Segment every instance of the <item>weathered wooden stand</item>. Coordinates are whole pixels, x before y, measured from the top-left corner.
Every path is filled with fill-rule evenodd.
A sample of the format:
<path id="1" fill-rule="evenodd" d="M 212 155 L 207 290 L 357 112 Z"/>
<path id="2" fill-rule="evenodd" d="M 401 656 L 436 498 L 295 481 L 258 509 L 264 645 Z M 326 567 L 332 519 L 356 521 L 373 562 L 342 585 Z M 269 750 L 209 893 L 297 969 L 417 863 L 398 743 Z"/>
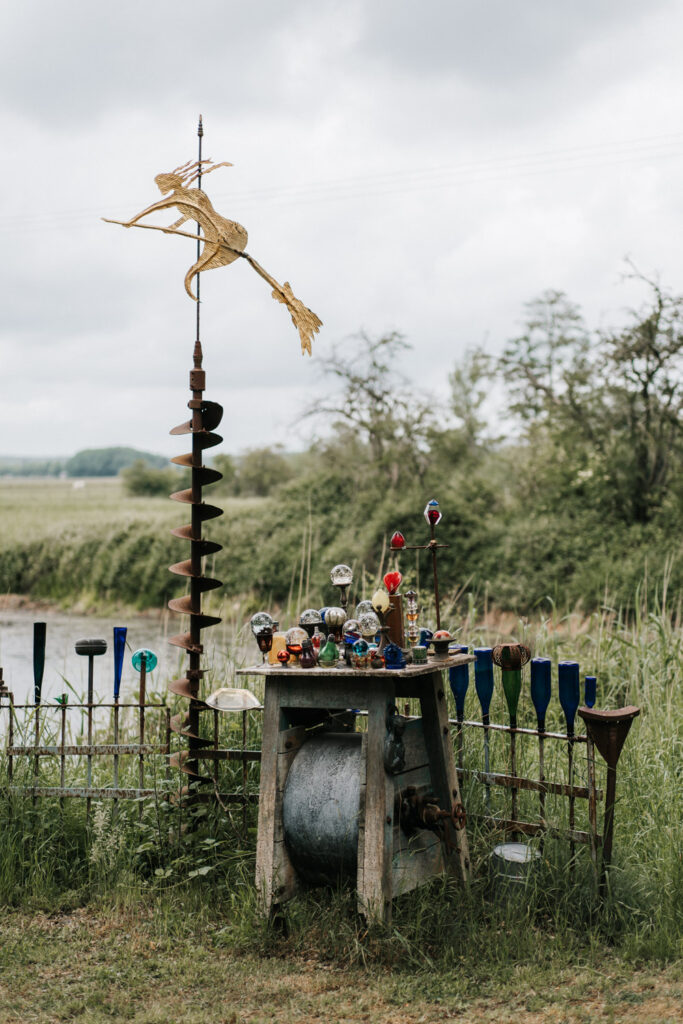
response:
<path id="1" fill-rule="evenodd" d="M 368 917 L 387 921 L 391 915 L 391 899 L 445 871 L 467 882 L 470 872 L 468 846 L 452 749 L 443 670 L 473 660 L 469 655 L 455 655 L 399 670 L 362 670 L 318 667 L 310 670 L 267 665 L 241 670 L 241 674 L 265 676 L 265 689 L 256 868 L 256 880 L 267 912 L 292 897 L 303 880 L 295 868 L 286 839 L 283 817 L 283 797 L 290 769 L 301 747 L 313 737 L 319 744 L 340 735 L 333 716 L 351 709 L 367 711 L 367 731 L 359 734 L 360 753 L 358 808 L 353 827 L 357 829 L 356 883 L 359 910 Z M 421 717 L 402 721 L 395 718 L 398 702 L 409 698 L 420 699 Z M 311 818 L 323 820 L 326 808 L 311 807 Z"/>

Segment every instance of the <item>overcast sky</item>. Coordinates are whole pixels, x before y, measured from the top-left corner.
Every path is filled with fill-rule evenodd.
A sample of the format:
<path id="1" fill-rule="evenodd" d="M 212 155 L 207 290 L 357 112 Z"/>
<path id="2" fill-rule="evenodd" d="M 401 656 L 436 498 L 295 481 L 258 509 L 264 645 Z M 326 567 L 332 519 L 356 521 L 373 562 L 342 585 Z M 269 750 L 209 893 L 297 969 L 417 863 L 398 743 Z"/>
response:
<path id="1" fill-rule="evenodd" d="M 421 0 L 291 0 L 94 3 L 90 0 L 6 0 L 0 6 L 0 130 L 2 134 L 0 362 L 0 454 L 71 454 L 79 448 L 126 444 L 174 455 L 179 449 L 167 430 L 185 418 L 196 309 L 183 290 L 183 275 L 194 259 L 193 242 L 104 224 L 100 216 L 128 218 L 159 197 L 153 178 L 195 156 L 197 115 L 205 117 L 204 155 L 235 164 L 207 178 L 206 189 L 219 213 L 246 226 L 249 252 L 323 319 L 312 360 L 304 357 L 286 311 L 244 261 L 202 275 L 202 330 L 209 397 L 224 405 L 225 452 L 278 441 L 300 447 L 304 435 L 289 425 L 320 383 L 317 358 L 361 328 L 373 335 L 398 328 L 414 346 L 404 366 L 419 386 L 445 393 L 448 374 L 467 347 L 483 342 L 495 352 L 517 328 L 524 303 L 548 287 L 566 290 L 593 323 L 616 323 L 643 294 L 622 276 L 625 255 L 681 292 L 683 129 L 683 5 L 672 0 L 571 0 Z"/>

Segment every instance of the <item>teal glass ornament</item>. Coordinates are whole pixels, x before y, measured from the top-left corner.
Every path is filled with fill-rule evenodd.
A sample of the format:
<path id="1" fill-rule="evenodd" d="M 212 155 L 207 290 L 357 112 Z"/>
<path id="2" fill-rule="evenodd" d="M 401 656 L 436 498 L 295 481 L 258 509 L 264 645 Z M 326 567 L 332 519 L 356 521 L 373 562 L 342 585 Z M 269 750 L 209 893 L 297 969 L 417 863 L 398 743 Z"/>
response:
<path id="1" fill-rule="evenodd" d="M 146 671 L 150 672 L 154 670 L 158 663 L 158 659 L 155 653 L 148 649 L 137 649 L 132 656 L 132 663 L 133 667 L 136 671 L 140 672 L 142 668 L 144 658 Z"/>

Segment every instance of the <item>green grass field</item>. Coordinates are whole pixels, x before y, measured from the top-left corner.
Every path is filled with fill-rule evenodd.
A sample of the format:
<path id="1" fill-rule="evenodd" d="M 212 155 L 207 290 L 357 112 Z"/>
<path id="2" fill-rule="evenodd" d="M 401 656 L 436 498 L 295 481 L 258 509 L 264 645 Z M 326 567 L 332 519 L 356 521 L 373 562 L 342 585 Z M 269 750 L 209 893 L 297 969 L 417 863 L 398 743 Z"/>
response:
<path id="1" fill-rule="evenodd" d="M 608 898 L 601 905 L 587 849 L 581 848 L 572 872 L 565 840 L 546 841 L 538 874 L 521 901 L 504 899 L 489 876 L 489 853 L 497 838 L 473 822 L 468 829 L 475 875 L 469 892 L 441 879 L 397 901 L 391 928 L 370 928 L 357 915 L 352 891 L 311 890 L 285 906 L 280 928 L 270 928 L 262 917 L 254 884 L 255 810 L 244 824 L 240 810 L 202 807 L 180 809 L 161 795 L 177 786 L 160 759 L 155 769 L 161 797 L 138 806 L 97 806 L 88 824 L 82 802 L 21 799 L 7 794 L 6 761 L 0 762 L 0 904 L 4 909 L 0 962 L 0 1022 L 75 1021 L 84 1024 L 129 1020 L 137 1023 L 367 1021 L 371 1024 L 413 1024 L 446 1020 L 551 1024 L 600 1021 L 631 1024 L 680 1022 L 683 945 L 683 629 L 662 602 L 648 607 L 643 599 L 628 620 L 609 608 L 587 616 L 553 614 L 544 620 L 490 619 L 484 623 L 473 605 L 461 636 L 471 645 L 514 636 L 556 661 L 575 657 L 584 672 L 598 675 L 598 706 L 617 707 L 630 702 L 642 707 L 620 759 L 614 861 Z M 0 555 L 25 542 L 25 558 L 36 552 L 36 579 L 49 561 L 51 546 L 66 545 L 50 571 L 86 593 L 94 578 L 78 575 L 68 537 L 79 535 L 91 560 L 110 558 L 99 574 L 100 600 L 110 578 L 134 565 L 143 575 L 149 537 L 182 521 L 180 506 L 162 499 L 125 499 L 117 481 L 97 481 L 75 490 L 69 481 L 9 481 L 0 490 L 3 521 L 12 523 L 0 544 Z M 225 685 L 235 660 L 256 659 L 256 651 L 231 635 L 216 656 L 218 685 Z M 466 739 L 466 763 L 480 767 L 481 735 L 472 729 Z M 226 716 L 221 725 L 223 745 L 239 745 L 239 723 Z M 238 764 L 226 763 L 221 786 L 241 787 Z M 534 724 L 525 677 L 519 724 Z M 463 790 L 470 813 L 481 804 L 482 792 L 473 784 Z M 546 762 L 553 774 L 565 771 L 564 751 L 559 747 Z M 520 766 L 534 772 L 534 745 L 520 748 Z M 251 712 L 248 745 L 260 743 L 260 717 Z M 494 721 L 506 718 L 499 683 L 491 710 Z M 244 624 L 251 609 L 244 604 L 230 609 L 229 620 Z M 549 807 L 560 825 L 566 822 L 566 804 L 559 798 Z M 83 782 L 84 759 L 73 759 L 71 783 Z M 535 793 L 520 795 L 524 814 L 535 814 Z M 258 765 L 252 762 L 247 783 L 252 793 L 258 790 Z M 150 581 L 167 553 L 164 549 L 149 560 Z M 471 684 L 465 714 L 477 717 L 476 698 Z M 548 725 L 562 726 L 556 693 Z M 98 721 L 98 735 L 105 741 L 111 724 L 106 715 Z M 55 777 L 59 765 L 45 758 L 40 771 Z M 577 806 L 577 826 L 582 827 L 585 808 Z M 505 796 L 494 796 L 502 814 Z M 234 502 L 237 513 L 252 503 Z"/>

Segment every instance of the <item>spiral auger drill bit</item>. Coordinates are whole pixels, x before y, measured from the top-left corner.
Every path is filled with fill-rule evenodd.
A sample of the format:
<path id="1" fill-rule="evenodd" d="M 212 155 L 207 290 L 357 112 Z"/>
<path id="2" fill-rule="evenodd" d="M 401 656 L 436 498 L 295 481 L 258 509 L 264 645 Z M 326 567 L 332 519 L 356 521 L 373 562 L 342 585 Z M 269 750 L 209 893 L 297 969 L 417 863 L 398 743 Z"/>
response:
<path id="1" fill-rule="evenodd" d="M 171 494 L 172 499 L 191 506 L 191 523 L 172 529 L 173 535 L 190 542 L 190 558 L 170 566 L 170 572 L 189 579 L 189 594 L 169 601 L 168 606 L 172 611 L 190 616 L 189 631 L 171 637 L 169 642 L 187 652 L 189 662 L 185 675 L 169 684 L 169 692 L 189 699 L 189 709 L 171 718 L 171 730 L 188 740 L 188 749 L 171 757 L 171 763 L 197 782 L 214 782 L 200 774 L 198 762 L 202 748 L 211 745 L 212 741 L 202 739 L 199 729 L 199 715 L 208 705 L 199 697 L 200 683 L 205 671 L 201 665 L 203 646 L 201 638 L 202 630 L 221 622 L 221 618 L 202 613 L 202 594 L 222 586 L 222 581 L 203 574 L 203 558 L 222 549 L 221 544 L 203 538 L 203 523 L 223 515 L 223 510 L 202 500 L 203 487 L 221 479 L 223 474 L 203 465 L 203 452 L 221 442 L 222 438 L 213 432 L 222 419 L 223 408 L 217 403 L 204 400 L 205 372 L 202 368 L 202 344 L 197 340 L 194 349 L 194 364 L 190 374 L 191 399 L 188 403 L 192 418 L 173 429 L 171 435 L 192 435 L 192 452 L 172 458 L 171 462 L 191 469 L 191 488 Z"/>

